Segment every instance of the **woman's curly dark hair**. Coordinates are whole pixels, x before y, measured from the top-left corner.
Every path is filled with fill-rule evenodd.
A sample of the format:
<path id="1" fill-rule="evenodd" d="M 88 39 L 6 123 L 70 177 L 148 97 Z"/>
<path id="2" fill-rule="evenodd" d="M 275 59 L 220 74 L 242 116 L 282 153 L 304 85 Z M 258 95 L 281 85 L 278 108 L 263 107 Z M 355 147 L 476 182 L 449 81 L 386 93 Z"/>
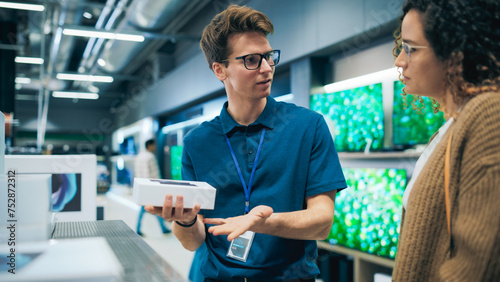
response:
<path id="1" fill-rule="evenodd" d="M 500 27 L 500 1 L 496 0 L 408 0 L 403 7 L 403 14 L 400 19 L 401 23 L 407 13 L 412 9 L 416 10 L 422 14 L 424 33 L 439 60 L 447 63 L 446 72 L 454 101 L 459 105 L 475 96 L 485 92 L 496 91 L 500 90 Z M 396 46 L 392 52 L 396 56 L 400 52 L 401 38 L 401 25 L 395 33 Z M 412 107 L 417 107 L 412 101 Z"/>

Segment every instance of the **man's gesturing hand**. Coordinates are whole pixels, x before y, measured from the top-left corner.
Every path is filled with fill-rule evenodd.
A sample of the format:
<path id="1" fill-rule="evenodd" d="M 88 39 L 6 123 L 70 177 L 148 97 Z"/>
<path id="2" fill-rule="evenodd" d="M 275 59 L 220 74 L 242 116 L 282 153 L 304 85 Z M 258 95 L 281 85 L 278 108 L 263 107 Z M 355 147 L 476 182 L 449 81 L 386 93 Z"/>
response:
<path id="1" fill-rule="evenodd" d="M 256 226 L 264 223 L 266 219 L 270 217 L 273 212 L 272 208 L 268 206 L 261 205 L 252 209 L 248 214 L 240 216 L 227 218 L 226 219 L 218 218 L 205 218 L 203 222 L 207 224 L 214 224 L 208 230 L 208 232 L 216 236 L 221 235 L 228 235 L 228 241 L 231 241 Z"/>

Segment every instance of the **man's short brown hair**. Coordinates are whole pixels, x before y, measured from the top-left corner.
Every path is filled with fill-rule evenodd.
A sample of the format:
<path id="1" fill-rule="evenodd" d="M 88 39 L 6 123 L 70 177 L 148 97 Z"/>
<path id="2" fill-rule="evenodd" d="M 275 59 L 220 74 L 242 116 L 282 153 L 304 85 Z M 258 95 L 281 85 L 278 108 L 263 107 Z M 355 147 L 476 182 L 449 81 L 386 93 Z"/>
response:
<path id="1" fill-rule="evenodd" d="M 228 8 L 214 17 L 209 25 L 206 26 L 203 32 L 200 44 L 202 50 L 208 63 L 210 70 L 214 62 L 223 62 L 231 52 L 227 45 L 228 40 L 231 35 L 240 33 L 258 31 L 256 32 L 261 32 L 266 36 L 274 31 L 274 27 L 269 19 L 265 14 L 245 6 L 231 5 Z"/>

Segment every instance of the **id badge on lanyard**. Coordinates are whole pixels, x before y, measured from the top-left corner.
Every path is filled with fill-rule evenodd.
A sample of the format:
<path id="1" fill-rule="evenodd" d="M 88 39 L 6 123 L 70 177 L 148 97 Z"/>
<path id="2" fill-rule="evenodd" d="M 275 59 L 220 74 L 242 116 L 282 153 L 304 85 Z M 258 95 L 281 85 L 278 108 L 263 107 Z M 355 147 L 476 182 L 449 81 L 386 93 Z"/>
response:
<path id="1" fill-rule="evenodd" d="M 227 254 L 227 257 L 241 261 L 246 262 L 254 237 L 255 233 L 251 231 L 247 231 L 241 235 L 237 238 L 231 241 Z M 245 213 L 246 215 L 249 211 L 250 194 L 257 165 L 258 160 L 262 146 L 266 129 L 264 128 L 262 132 L 256 155 L 249 182 L 248 189 L 247 187 L 242 174 L 240 168 L 233 150 L 228 138 L 226 134 L 225 138 L 228 145 L 236 168 L 245 193 Z"/>
<path id="2" fill-rule="evenodd" d="M 227 253 L 227 257 L 228 257 L 245 262 L 246 262 L 248 255 L 250 249 L 252 244 L 255 233 L 251 231 L 246 231 L 245 233 L 241 235 L 237 238 L 233 240 L 232 240 Z"/>

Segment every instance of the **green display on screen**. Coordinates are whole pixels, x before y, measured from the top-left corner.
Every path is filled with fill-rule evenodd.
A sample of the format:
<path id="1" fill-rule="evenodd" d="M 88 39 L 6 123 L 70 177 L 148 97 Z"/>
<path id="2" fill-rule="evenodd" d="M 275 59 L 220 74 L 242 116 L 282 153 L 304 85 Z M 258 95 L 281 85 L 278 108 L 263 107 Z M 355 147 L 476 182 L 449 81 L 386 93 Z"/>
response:
<path id="1" fill-rule="evenodd" d="M 170 150 L 171 164 L 171 178 L 174 180 L 182 180 L 181 169 L 182 165 L 182 161 L 181 159 L 183 146 L 171 146 Z"/>
<path id="2" fill-rule="evenodd" d="M 319 94 L 311 95 L 310 102 L 310 108 L 314 111 L 323 114 L 327 122 L 332 124 L 335 137 L 335 146 L 338 152 L 348 152 L 363 151 L 371 139 L 370 150 L 382 150 L 384 141 L 384 127 L 383 108 L 382 83 L 370 85 L 333 93 Z"/>
<path id="3" fill-rule="evenodd" d="M 343 170 L 347 182 L 348 188 L 337 194 L 335 204 L 334 220 L 330 233 L 325 241 L 335 245 L 339 245 L 384 257 L 395 258 L 398 241 L 402 210 L 402 199 L 407 182 L 406 175 L 406 170 L 402 169 L 349 168 Z"/>
<path id="4" fill-rule="evenodd" d="M 414 99 L 414 95 L 408 94 L 407 97 L 407 103 L 408 107 L 405 109 L 403 97 L 401 95 L 404 84 L 399 81 L 394 81 L 394 88 L 393 125 L 393 139 L 394 145 L 406 145 L 427 144 L 430 138 L 445 122 L 444 115 L 441 111 L 436 114 L 433 113 L 432 103 L 428 97 L 422 97 L 424 101 L 424 107 L 421 114 L 418 113 L 412 108 L 411 103 Z"/>

